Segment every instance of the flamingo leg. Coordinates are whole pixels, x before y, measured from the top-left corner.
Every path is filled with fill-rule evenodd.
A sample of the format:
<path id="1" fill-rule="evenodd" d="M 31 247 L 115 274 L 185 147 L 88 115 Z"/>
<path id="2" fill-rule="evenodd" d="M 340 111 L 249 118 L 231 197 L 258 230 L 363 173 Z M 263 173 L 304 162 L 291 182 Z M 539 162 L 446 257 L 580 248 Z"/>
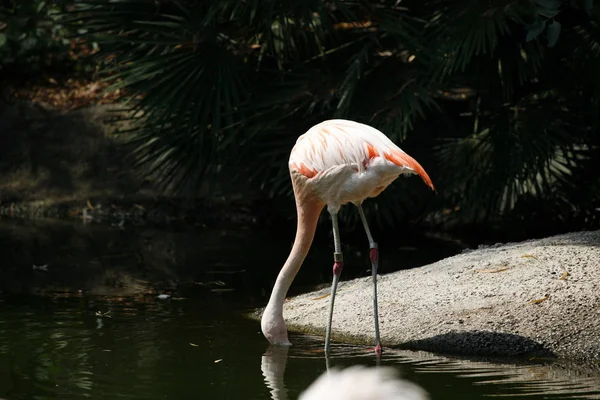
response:
<path id="1" fill-rule="evenodd" d="M 372 266 L 373 296 L 373 310 L 375 330 L 375 340 L 376 344 L 375 349 L 376 354 L 380 356 L 382 351 L 379 326 L 378 304 L 377 285 L 377 273 L 379 257 L 378 246 L 372 236 L 361 204 L 356 204 L 369 242 L 370 249 L 370 253 L 369 253 Z"/>
<path id="2" fill-rule="evenodd" d="M 331 289 L 330 302 L 329 314 L 325 340 L 325 355 L 329 356 L 331 329 L 335 298 L 341 272 L 343 268 L 343 257 L 341 249 L 341 243 L 338 224 L 337 213 L 331 213 L 334 241 L 334 254 L 333 277 Z"/>

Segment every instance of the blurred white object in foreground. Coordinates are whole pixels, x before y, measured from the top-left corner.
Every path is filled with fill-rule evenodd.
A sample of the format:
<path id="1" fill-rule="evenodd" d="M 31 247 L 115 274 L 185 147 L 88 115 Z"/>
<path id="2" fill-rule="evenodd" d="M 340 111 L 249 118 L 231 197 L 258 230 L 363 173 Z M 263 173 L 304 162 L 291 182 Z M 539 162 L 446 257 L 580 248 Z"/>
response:
<path id="1" fill-rule="evenodd" d="M 411 382 L 398 378 L 395 370 L 389 367 L 377 368 L 368 368 L 361 366 L 353 366 L 341 371 L 334 369 L 324 373 L 301 394 L 298 400 L 429 400 L 428 394 L 419 386 Z"/>

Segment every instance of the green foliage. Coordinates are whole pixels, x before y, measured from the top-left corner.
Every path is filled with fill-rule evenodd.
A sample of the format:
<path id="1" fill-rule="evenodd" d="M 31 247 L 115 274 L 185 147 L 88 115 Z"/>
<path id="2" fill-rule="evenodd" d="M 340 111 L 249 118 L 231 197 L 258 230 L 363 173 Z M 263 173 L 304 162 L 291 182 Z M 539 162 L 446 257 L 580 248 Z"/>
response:
<path id="1" fill-rule="evenodd" d="M 192 190 L 209 174 L 224 165 L 237 167 L 242 179 L 254 178 L 270 197 L 290 193 L 287 158 L 296 138 L 312 125 L 328 118 L 347 118 L 371 124 L 384 132 L 422 163 L 437 186 L 439 195 L 435 198 L 417 179 L 403 180 L 389 188 L 376 202 L 366 202 L 367 213 L 384 225 L 427 213 L 440 221 L 486 221 L 508 218 L 526 219 L 542 210 L 553 219 L 566 220 L 580 214 L 580 207 L 598 205 L 600 194 L 583 188 L 596 187 L 597 174 L 590 173 L 598 146 L 600 35 L 597 4 L 589 0 L 481 1 L 420 0 L 364 2 L 346 1 L 202 1 L 82 0 L 69 16 L 72 28 L 85 27 L 84 37 L 99 42 L 107 79 L 117 88 L 128 89 L 134 129 L 125 133 L 135 148 L 135 164 L 160 180 L 168 190 Z M 357 222 L 355 213 L 348 213 L 351 222 Z"/>
<path id="2" fill-rule="evenodd" d="M 57 20 L 57 15 L 65 8 L 63 3 L 39 0 L 14 0 L 0 2 L 0 71 L 3 67 L 10 66 L 35 70 L 39 70 L 47 60 L 43 57 L 50 53 L 58 54 L 67 50 L 69 42 L 63 36 L 63 29 Z"/>
<path id="3" fill-rule="evenodd" d="M 97 45 L 92 40 L 85 44 L 80 41 L 72 39 L 73 34 L 77 33 L 62 23 L 61 15 L 73 7 L 74 0 L 5 0 L 0 2 L 0 70 L 3 74 L 3 78 L 10 81 L 16 78 L 28 78 L 48 72 L 57 73 L 76 73 L 89 74 L 95 70 L 94 62 L 89 56 Z M 80 27 L 76 29 L 81 32 Z"/>

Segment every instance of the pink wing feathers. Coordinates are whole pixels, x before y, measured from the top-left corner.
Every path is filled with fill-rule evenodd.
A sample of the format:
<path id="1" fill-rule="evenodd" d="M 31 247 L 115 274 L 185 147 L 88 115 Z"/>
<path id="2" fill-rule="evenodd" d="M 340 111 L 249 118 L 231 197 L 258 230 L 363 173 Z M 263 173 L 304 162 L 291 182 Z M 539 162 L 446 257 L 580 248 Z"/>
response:
<path id="1" fill-rule="evenodd" d="M 386 136 L 378 130 L 370 126 L 352 121 L 338 119 L 325 121 L 312 127 L 303 135 L 299 137 L 291 153 L 289 163 L 290 169 L 295 170 L 310 179 L 320 172 L 341 165 L 351 165 L 359 172 L 363 172 L 374 158 L 380 157 L 392 166 L 394 165 L 418 174 L 429 187 L 434 189 L 431 180 L 420 164 L 397 146 Z"/>

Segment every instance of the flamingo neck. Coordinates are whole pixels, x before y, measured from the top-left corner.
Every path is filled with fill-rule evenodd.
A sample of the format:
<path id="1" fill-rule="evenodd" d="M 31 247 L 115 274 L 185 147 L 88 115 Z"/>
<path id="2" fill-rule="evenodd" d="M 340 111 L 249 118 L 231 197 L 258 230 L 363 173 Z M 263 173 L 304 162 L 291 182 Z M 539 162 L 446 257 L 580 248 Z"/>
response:
<path id="1" fill-rule="evenodd" d="M 264 311 L 261 321 L 261 327 L 264 335 L 272 344 L 289 345 L 289 341 L 287 337 L 287 330 L 283 316 L 283 306 L 287 293 L 309 250 L 313 240 L 319 215 L 323 207 L 320 203 L 313 201 L 307 201 L 297 200 L 297 212 L 298 216 L 296 236 L 291 251 L 276 280 L 268 303 Z"/>

